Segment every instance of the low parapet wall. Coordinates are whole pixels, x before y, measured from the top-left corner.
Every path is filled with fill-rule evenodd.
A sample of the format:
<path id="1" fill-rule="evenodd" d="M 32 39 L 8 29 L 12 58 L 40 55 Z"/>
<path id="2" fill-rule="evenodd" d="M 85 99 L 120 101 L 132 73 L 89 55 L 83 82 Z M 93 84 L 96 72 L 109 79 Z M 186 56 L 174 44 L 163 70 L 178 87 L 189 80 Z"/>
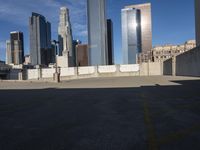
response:
<path id="1" fill-rule="evenodd" d="M 169 75 L 186 76 L 200 76 L 200 47 L 197 47 L 193 49 L 177 56 L 168 60 L 164 62 L 163 67 L 163 74 L 165 75 Z"/>
<path id="2" fill-rule="evenodd" d="M 59 69 L 60 75 L 62 80 L 75 79 L 85 78 L 102 77 L 108 77 L 127 76 L 141 76 L 158 75 L 162 75 L 162 64 L 158 63 L 144 63 L 142 64 L 122 65 L 102 66 L 79 67 L 69 68 L 61 68 Z M 55 72 L 55 68 L 44 68 L 46 69 L 41 68 L 39 69 L 28 69 L 26 73 L 26 79 L 29 80 L 49 79 L 52 80 Z"/>
<path id="3" fill-rule="evenodd" d="M 164 65 L 163 70 L 163 74 L 166 75 L 172 75 L 172 69 L 173 71 L 172 67 L 172 63 L 173 61 L 171 57 L 170 59 L 169 59 L 165 61 L 164 60 L 163 67 Z"/>
<path id="4" fill-rule="evenodd" d="M 200 76 L 200 47 L 196 48 L 185 53 L 176 57 L 176 75 L 179 76 Z"/>

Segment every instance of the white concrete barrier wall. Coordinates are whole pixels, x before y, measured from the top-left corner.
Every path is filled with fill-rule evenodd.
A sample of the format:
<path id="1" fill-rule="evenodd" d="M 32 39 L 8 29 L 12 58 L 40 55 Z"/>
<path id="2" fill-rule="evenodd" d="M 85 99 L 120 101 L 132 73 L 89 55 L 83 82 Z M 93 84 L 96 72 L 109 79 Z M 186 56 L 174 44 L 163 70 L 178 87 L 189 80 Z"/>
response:
<path id="1" fill-rule="evenodd" d="M 96 69 L 94 66 L 90 66 L 92 67 L 79 67 L 78 70 L 79 75 L 87 75 L 94 74 Z"/>
<path id="2" fill-rule="evenodd" d="M 154 63 L 149 63 L 149 75 L 151 76 L 162 75 L 163 74 L 162 67 L 163 65 L 162 64 L 158 62 L 159 63 L 156 62 Z"/>
<path id="3" fill-rule="evenodd" d="M 101 73 L 115 73 L 117 70 L 117 66 L 113 65 L 111 66 L 98 66 L 98 72 Z"/>
<path id="4" fill-rule="evenodd" d="M 34 79 L 38 79 L 39 78 L 39 74 L 38 69 L 28 69 L 27 72 L 27 79 L 29 80 Z"/>
<path id="5" fill-rule="evenodd" d="M 93 77 L 99 77 L 108 75 L 109 76 L 131 76 L 135 74 L 133 73 L 138 73 L 137 75 L 143 76 L 156 75 L 162 75 L 162 64 L 160 63 L 142 63 L 144 64 L 122 65 L 102 66 L 97 66 L 73 68 L 60 68 L 61 77 L 64 77 L 75 78 L 73 79 L 77 78 L 77 70 L 78 72 L 79 77 L 88 77 L 88 78 Z M 27 79 L 29 80 L 33 79 L 37 79 L 41 77 L 45 79 L 46 78 L 52 78 L 53 80 L 53 75 L 55 72 L 55 68 L 49 68 L 45 69 L 45 68 L 40 70 L 38 69 L 28 69 L 27 72 Z"/>
<path id="6" fill-rule="evenodd" d="M 42 78 L 53 78 L 53 74 L 55 73 L 55 69 L 53 68 L 50 68 L 46 69 L 42 69 Z"/>
<path id="7" fill-rule="evenodd" d="M 61 73 L 60 71 L 61 75 L 61 77 L 72 76 L 76 75 L 75 74 L 75 68 L 62 68 L 60 69 Z"/>
<path id="8" fill-rule="evenodd" d="M 139 64 L 134 64 L 132 65 L 120 65 L 120 72 L 124 72 L 122 73 L 129 72 L 138 72 L 140 69 Z"/>

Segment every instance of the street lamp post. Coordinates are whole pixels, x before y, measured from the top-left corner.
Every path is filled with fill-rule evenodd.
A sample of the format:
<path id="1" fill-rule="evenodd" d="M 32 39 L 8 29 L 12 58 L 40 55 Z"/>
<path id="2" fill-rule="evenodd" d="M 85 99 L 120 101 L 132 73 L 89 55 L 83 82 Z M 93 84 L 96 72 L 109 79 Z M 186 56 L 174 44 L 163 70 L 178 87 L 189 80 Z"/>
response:
<path id="1" fill-rule="evenodd" d="M 58 72 L 58 66 L 57 61 L 58 51 L 58 47 L 57 49 L 59 42 L 60 41 L 53 40 L 52 42 L 54 43 L 56 51 L 56 58 L 55 67 L 54 80 L 57 84 L 58 83 L 60 82 L 60 72 Z"/>

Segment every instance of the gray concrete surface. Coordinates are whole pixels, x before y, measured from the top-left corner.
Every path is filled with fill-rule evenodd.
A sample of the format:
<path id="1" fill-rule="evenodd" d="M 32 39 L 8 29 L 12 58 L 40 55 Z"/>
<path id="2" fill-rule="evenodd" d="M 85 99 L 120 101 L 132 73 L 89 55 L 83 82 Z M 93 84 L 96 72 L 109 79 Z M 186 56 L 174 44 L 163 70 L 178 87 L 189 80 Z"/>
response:
<path id="1" fill-rule="evenodd" d="M 156 77 L 131 77 L 109 78 L 74 80 L 60 83 L 60 84 L 40 82 L 0 82 L 0 150 L 186 150 L 190 149 L 195 150 L 200 150 L 200 87 L 200 78 L 176 77 L 166 77 L 158 76 Z"/>
<path id="2" fill-rule="evenodd" d="M 200 46 L 198 47 L 193 49 L 186 52 L 175 57 L 174 60 L 172 58 L 167 60 L 163 63 L 163 74 L 166 75 L 172 75 L 183 76 L 187 76 L 200 77 Z"/>

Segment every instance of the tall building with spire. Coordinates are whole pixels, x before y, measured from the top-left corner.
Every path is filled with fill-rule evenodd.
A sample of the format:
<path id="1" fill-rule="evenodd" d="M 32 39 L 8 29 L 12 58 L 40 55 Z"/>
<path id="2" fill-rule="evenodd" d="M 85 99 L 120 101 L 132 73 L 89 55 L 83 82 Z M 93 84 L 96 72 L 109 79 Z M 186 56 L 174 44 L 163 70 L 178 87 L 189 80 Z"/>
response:
<path id="1" fill-rule="evenodd" d="M 60 10 L 60 18 L 58 30 L 59 49 L 59 56 L 64 56 L 67 61 L 68 64 L 67 65 L 68 67 L 73 66 L 73 55 L 72 38 L 72 31 L 71 26 L 69 13 L 69 9 L 65 7 L 61 7 Z"/>

